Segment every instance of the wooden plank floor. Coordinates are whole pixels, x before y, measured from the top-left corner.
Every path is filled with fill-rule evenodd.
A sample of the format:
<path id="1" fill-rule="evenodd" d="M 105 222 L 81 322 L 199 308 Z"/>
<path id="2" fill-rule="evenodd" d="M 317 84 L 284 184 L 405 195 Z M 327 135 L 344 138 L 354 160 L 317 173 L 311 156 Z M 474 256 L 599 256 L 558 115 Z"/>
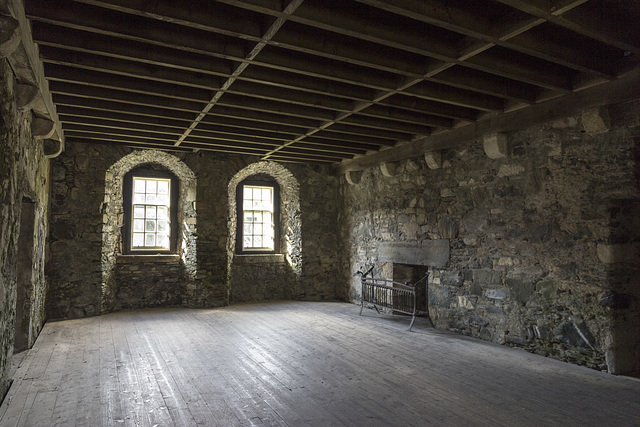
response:
<path id="1" fill-rule="evenodd" d="M 225 426 L 242 425 L 329 426 L 489 425 L 520 426 L 584 425 L 607 426 L 640 425 L 640 380 L 617 377 L 512 349 L 432 329 L 418 320 L 413 332 L 407 332 L 408 319 L 368 312 L 358 317 L 359 307 L 344 303 L 278 302 L 207 310 L 185 309 L 161 309 L 121 312 L 95 318 L 47 323 L 33 349 L 27 353 L 16 372 L 14 382 L 0 409 L 0 426 Z"/>

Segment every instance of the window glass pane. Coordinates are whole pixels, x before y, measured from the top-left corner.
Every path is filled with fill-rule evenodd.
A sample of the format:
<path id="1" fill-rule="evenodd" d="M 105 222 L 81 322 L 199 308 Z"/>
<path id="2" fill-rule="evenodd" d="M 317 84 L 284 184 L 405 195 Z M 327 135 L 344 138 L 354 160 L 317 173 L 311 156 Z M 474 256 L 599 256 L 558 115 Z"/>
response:
<path id="1" fill-rule="evenodd" d="M 167 207 L 163 206 L 158 206 L 157 211 L 157 218 L 160 219 L 168 219 L 168 211 Z"/>
<path id="2" fill-rule="evenodd" d="M 244 239 L 244 248 L 249 248 L 253 247 L 252 244 L 252 237 L 248 236 L 245 236 Z"/>
<path id="3" fill-rule="evenodd" d="M 144 230 L 144 220 L 142 219 L 135 219 L 133 225 L 133 231 L 136 232 L 143 232 Z"/>
<path id="4" fill-rule="evenodd" d="M 157 198 L 157 204 L 161 205 L 170 206 L 170 199 L 168 195 L 159 195 Z"/>
<path id="5" fill-rule="evenodd" d="M 244 221 L 245 223 L 249 223 L 253 222 L 253 213 L 251 212 L 245 212 L 244 217 Z"/>
<path id="6" fill-rule="evenodd" d="M 132 243 L 133 247 L 140 247 L 144 245 L 144 234 L 142 233 L 134 233 L 133 236 L 133 241 Z"/>
<path id="7" fill-rule="evenodd" d="M 141 203 L 145 203 L 146 197 L 145 199 L 145 194 L 141 194 L 135 193 L 137 194 L 134 194 L 133 202 L 137 204 Z"/>
<path id="8" fill-rule="evenodd" d="M 262 236 L 254 236 L 253 243 L 254 243 L 254 247 L 259 248 L 263 247 L 262 244 Z"/>
<path id="9" fill-rule="evenodd" d="M 134 178 L 134 192 L 139 193 L 145 193 L 145 180 L 143 179 Z"/>
<path id="10" fill-rule="evenodd" d="M 157 193 L 157 181 L 150 179 L 148 180 L 147 181 L 146 188 L 146 192 L 147 194 L 152 193 L 154 194 Z"/>
<path id="11" fill-rule="evenodd" d="M 253 209 L 253 202 L 249 199 L 244 199 L 243 204 L 243 210 L 249 210 Z"/>
<path id="12" fill-rule="evenodd" d="M 169 192 L 169 182 L 167 181 L 158 181 L 158 185 L 157 192 L 160 194 L 168 194 Z"/>
<path id="13" fill-rule="evenodd" d="M 168 226 L 168 222 L 165 220 L 158 220 L 157 223 L 157 231 L 160 232 L 168 232 L 169 228 Z"/>
<path id="14" fill-rule="evenodd" d="M 154 220 L 146 220 L 145 223 L 145 231 L 150 232 L 155 232 L 156 230 L 156 221 Z"/>
<path id="15" fill-rule="evenodd" d="M 144 213 L 145 211 L 144 206 L 136 205 L 134 207 L 133 213 L 134 211 L 133 217 L 136 218 L 144 218 Z"/>
<path id="16" fill-rule="evenodd" d="M 262 233 L 263 225 L 261 224 L 255 224 L 254 227 L 253 234 L 257 235 L 261 235 Z"/>
<path id="17" fill-rule="evenodd" d="M 246 200 L 252 200 L 253 198 L 253 191 L 252 187 L 246 186 L 244 186 L 243 189 L 243 199 Z"/>
<path id="18" fill-rule="evenodd" d="M 158 234 L 157 237 L 157 246 L 165 248 L 169 248 L 169 240 L 167 235 L 165 234 Z"/>
<path id="19" fill-rule="evenodd" d="M 156 207 L 154 206 L 147 206 L 146 209 L 146 218 L 156 218 Z"/>
<path id="20" fill-rule="evenodd" d="M 262 221 L 262 212 L 253 212 L 253 221 L 256 222 L 261 223 Z"/>
<path id="21" fill-rule="evenodd" d="M 145 246 L 153 247 L 156 246 L 155 239 L 155 234 L 145 234 Z"/>
<path id="22" fill-rule="evenodd" d="M 246 224 L 246 223 L 243 225 L 244 229 L 244 234 L 245 236 L 250 235 L 253 233 L 253 228 L 252 224 Z"/>
<path id="23" fill-rule="evenodd" d="M 271 202 L 271 198 L 272 190 L 269 188 L 263 188 L 262 191 L 262 200 L 269 203 Z"/>

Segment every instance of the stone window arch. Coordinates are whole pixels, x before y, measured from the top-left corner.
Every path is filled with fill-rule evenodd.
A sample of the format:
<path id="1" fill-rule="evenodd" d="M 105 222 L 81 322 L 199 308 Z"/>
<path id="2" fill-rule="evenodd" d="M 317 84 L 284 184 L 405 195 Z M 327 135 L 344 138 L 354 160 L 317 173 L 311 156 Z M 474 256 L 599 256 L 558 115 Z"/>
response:
<path id="1" fill-rule="evenodd" d="M 300 191 L 299 182 L 291 172 L 279 163 L 264 161 L 251 164 L 235 174 L 228 184 L 229 216 L 229 235 L 227 249 L 229 264 L 229 271 L 232 271 L 231 267 L 235 257 L 239 256 L 236 252 L 236 238 L 238 231 L 237 208 L 237 190 L 240 183 L 250 178 L 260 180 L 271 180 L 276 182 L 279 189 L 279 202 L 280 212 L 278 221 L 280 230 L 279 241 L 279 252 L 284 258 L 291 272 L 299 282 L 302 271 L 302 246 L 300 200 Z"/>
<path id="2" fill-rule="evenodd" d="M 116 287 L 114 274 L 117 257 L 124 255 L 123 237 L 124 223 L 124 197 L 123 192 L 125 175 L 131 170 L 146 165 L 169 171 L 178 181 L 177 210 L 177 236 L 176 249 L 189 279 L 195 279 L 197 269 L 196 250 L 196 180 L 195 175 L 191 169 L 177 157 L 161 151 L 153 150 L 142 150 L 133 152 L 119 160 L 108 169 L 105 175 L 105 194 L 102 208 L 103 223 L 102 230 L 102 290 L 101 313 L 113 311 Z"/>

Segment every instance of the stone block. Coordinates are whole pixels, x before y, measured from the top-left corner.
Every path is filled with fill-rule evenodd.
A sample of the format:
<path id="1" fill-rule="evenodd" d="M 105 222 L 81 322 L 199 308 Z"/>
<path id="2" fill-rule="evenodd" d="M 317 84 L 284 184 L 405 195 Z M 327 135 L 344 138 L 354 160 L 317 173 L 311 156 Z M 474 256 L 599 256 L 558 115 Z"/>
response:
<path id="1" fill-rule="evenodd" d="M 486 289 L 485 292 L 485 296 L 490 299 L 492 299 L 501 300 L 506 298 L 506 291 L 501 289 Z"/>
<path id="2" fill-rule="evenodd" d="M 511 289 L 515 299 L 521 303 L 525 303 L 529 299 L 532 294 L 534 290 L 533 284 L 528 281 L 524 281 L 523 279 L 515 278 L 507 278 L 506 283 Z"/>
<path id="3" fill-rule="evenodd" d="M 609 116 L 607 110 L 600 108 L 596 108 L 584 111 L 581 116 L 584 129 L 588 134 L 592 136 L 603 133 L 608 131 L 610 126 L 609 121 L 610 123 Z"/>
<path id="4" fill-rule="evenodd" d="M 425 159 L 426 163 L 430 170 L 431 169 L 438 169 L 442 167 L 442 159 L 441 152 L 439 151 L 433 151 L 425 154 Z"/>
<path id="5" fill-rule="evenodd" d="M 392 262 L 413 265 L 420 265 L 444 268 L 448 263 L 450 256 L 450 247 L 449 240 L 443 239 L 437 240 L 427 240 L 420 242 L 413 243 L 403 242 L 382 242 L 378 248 L 378 258 L 380 262 Z"/>
<path id="6" fill-rule="evenodd" d="M 470 310 L 475 310 L 476 306 L 474 301 L 468 296 L 461 295 L 463 296 L 457 296 L 458 302 L 458 306 L 465 309 Z"/>
<path id="7" fill-rule="evenodd" d="M 594 350 L 595 340 L 586 325 L 582 322 L 569 321 L 562 324 L 553 330 L 557 339 L 562 342 L 570 345 L 589 348 Z"/>
<path id="8" fill-rule="evenodd" d="M 525 171 L 524 167 L 520 165 L 506 165 L 506 164 L 500 166 L 497 176 L 500 177 L 509 177 L 513 176 L 518 175 Z"/>
<path id="9" fill-rule="evenodd" d="M 491 270 L 473 270 L 473 279 L 474 283 L 485 285 L 498 285 L 502 283 L 502 273 L 497 271 Z"/>
<path id="10" fill-rule="evenodd" d="M 633 244 L 614 244 L 610 245 L 606 244 L 597 244 L 597 255 L 600 261 L 606 264 L 621 263 L 637 263 L 640 258 L 640 244 L 637 243 Z"/>
<path id="11" fill-rule="evenodd" d="M 428 288 L 428 302 L 429 306 L 441 307 L 446 308 L 450 308 L 452 299 L 450 290 L 448 287 L 435 285 L 430 285 Z"/>
<path id="12" fill-rule="evenodd" d="M 543 298 L 547 299 L 551 299 L 556 297 L 558 289 L 556 282 L 552 280 L 546 280 L 536 283 L 536 290 Z"/>
<path id="13" fill-rule="evenodd" d="M 474 326 L 479 326 L 483 327 L 488 325 L 490 323 L 480 316 L 471 316 L 468 321 L 469 325 Z"/>
<path id="14" fill-rule="evenodd" d="M 483 142 L 483 146 L 485 153 L 488 157 L 492 159 L 496 159 L 503 158 L 507 156 L 507 138 L 506 134 L 502 133 L 496 133 L 492 134 L 484 135 Z"/>

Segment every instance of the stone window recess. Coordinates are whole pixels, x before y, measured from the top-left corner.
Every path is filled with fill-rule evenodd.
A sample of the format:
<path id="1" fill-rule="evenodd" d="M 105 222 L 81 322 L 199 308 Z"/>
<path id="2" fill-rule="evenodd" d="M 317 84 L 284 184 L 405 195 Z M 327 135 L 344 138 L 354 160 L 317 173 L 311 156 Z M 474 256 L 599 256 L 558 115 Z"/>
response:
<path id="1" fill-rule="evenodd" d="M 274 186 L 275 206 L 280 210 L 274 214 L 275 223 L 274 244 L 274 250 L 268 253 L 280 253 L 284 255 L 287 263 L 299 277 L 302 271 L 302 245 L 299 186 L 298 181 L 289 170 L 280 164 L 266 161 L 254 163 L 237 172 L 228 184 L 229 194 L 229 242 L 228 249 L 229 261 L 233 262 L 234 254 L 247 254 L 238 250 L 238 235 L 242 233 L 239 222 L 238 192 L 241 183 L 259 182 L 263 185 L 267 183 Z"/>
<path id="2" fill-rule="evenodd" d="M 187 277 L 194 281 L 197 274 L 196 237 L 196 178 L 192 170 L 178 158 L 171 154 L 154 150 L 141 150 L 132 152 L 112 165 L 105 174 L 105 194 L 102 206 L 102 290 L 101 313 L 113 311 L 116 296 L 115 269 L 117 258 L 128 254 L 173 254 L 178 255 Z M 147 219 L 155 221 L 147 225 L 154 228 L 154 247 L 150 250 L 134 250 L 131 245 L 133 239 L 135 220 L 133 182 L 134 177 L 157 179 L 155 193 L 148 191 L 145 182 L 145 240 L 146 236 Z M 169 250 L 157 247 L 159 229 L 167 224 L 159 225 L 158 217 L 162 204 L 147 204 L 147 195 L 160 196 L 157 183 L 161 180 L 170 180 L 169 188 L 170 196 L 169 211 Z M 154 207 L 156 218 L 150 218 L 154 214 L 149 210 L 149 218 L 146 218 L 148 205 Z"/>
<path id="3" fill-rule="evenodd" d="M 237 213 L 238 229 L 236 239 L 236 252 L 246 254 L 259 254 L 278 253 L 280 228 L 279 213 L 279 186 L 274 181 L 259 181 L 245 180 L 238 185 L 237 192 Z"/>
<path id="4" fill-rule="evenodd" d="M 124 201 L 124 212 L 123 253 L 132 254 L 177 253 L 177 231 L 178 179 L 169 171 L 146 165 L 132 170 L 125 175 L 123 195 Z"/>

